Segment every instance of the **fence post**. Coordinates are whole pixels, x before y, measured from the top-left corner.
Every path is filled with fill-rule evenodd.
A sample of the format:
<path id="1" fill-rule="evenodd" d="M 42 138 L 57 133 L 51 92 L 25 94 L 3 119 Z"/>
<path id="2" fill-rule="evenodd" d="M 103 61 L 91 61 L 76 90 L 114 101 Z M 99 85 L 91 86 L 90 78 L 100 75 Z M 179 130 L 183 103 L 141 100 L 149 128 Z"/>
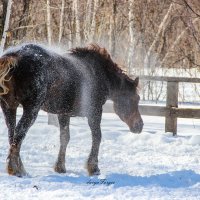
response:
<path id="1" fill-rule="evenodd" d="M 169 108 L 174 107 L 178 108 L 178 82 L 169 82 L 168 80 L 167 85 L 167 95 L 166 106 L 169 110 L 165 117 L 165 132 L 172 132 L 174 136 L 177 134 L 177 118 L 175 114 L 172 109 Z"/>
<path id="2" fill-rule="evenodd" d="M 58 118 L 56 114 L 52 114 L 48 113 L 48 125 L 53 125 L 59 127 L 59 125 Z"/>

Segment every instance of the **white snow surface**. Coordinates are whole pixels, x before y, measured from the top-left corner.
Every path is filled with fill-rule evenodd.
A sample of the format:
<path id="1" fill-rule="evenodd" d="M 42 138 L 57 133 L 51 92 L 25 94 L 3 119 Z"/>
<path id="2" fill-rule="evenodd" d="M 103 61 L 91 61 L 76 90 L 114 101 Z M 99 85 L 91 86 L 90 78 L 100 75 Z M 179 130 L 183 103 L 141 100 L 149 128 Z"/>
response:
<path id="1" fill-rule="evenodd" d="M 71 118 L 71 138 L 67 150 L 66 162 L 67 174 L 59 174 L 53 171 L 53 167 L 56 160 L 59 147 L 59 129 L 53 126 L 47 125 L 47 114 L 41 111 L 35 123 L 30 129 L 22 145 L 21 154 L 22 159 L 29 176 L 21 178 L 10 176 L 6 173 L 6 160 L 8 153 L 8 149 L 7 128 L 4 121 L 2 112 L 0 109 L 0 200 L 39 200 L 90 199 L 137 199 L 135 200 L 156 199 L 192 199 L 196 200 L 200 199 L 200 120 L 188 119 L 178 119 L 178 136 L 174 137 L 169 133 L 164 133 L 164 118 L 143 116 L 144 124 L 144 128 L 142 134 L 136 134 L 130 133 L 127 126 L 114 114 L 104 113 L 102 119 L 102 141 L 99 156 L 99 166 L 101 171 L 101 175 L 97 177 L 88 177 L 87 172 L 84 166 L 91 148 L 91 137 L 90 130 L 87 124 L 87 120 L 83 118 Z M 22 110 L 18 108 L 18 114 L 17 119 L 19 120 Z"/>

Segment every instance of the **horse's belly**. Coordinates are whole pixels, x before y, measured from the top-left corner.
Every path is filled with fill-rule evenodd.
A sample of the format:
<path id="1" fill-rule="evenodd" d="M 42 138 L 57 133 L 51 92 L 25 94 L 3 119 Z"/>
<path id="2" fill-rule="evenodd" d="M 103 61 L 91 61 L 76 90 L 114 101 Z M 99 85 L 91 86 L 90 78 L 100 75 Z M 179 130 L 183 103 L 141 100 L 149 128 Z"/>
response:
<path id="1" fill-rule="evenodd" d="M 53 99 L 55 100 L 51 100 L 45 101 L 41 107 L 41 109 L 47 112 L 54 114 L 67 114 L 71 116 L 79 116 L 83 117 L 87 116 L 88 111 L 89 109 L 89 105 L 85 105 L 81 104 L 81 102 L 77 101 L 79 102 L 74 101 L 70 101 L 70 99 L 66 100 L 68 99 L 63 100 L 59 99 Z"/>
<path id="2" fill-rule="evenodd" d="M 62 114 L 71 112 L 73 109 L 71 104 L 67 102 L 63 103 L 65 102 L 60 102 L 59 100 L 51 101 L 47 100 L 49 101 L 45 101 L 41 108 L 43 110 L 50 113 L 57 114 Z"/>

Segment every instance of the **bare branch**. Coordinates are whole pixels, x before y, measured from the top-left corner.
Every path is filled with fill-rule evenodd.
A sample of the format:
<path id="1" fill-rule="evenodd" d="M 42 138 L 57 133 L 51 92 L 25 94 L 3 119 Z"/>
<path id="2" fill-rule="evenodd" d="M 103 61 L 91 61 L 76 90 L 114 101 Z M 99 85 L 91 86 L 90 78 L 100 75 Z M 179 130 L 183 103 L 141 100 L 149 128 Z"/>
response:
<path id="1" fill-rule="evenodd" d="M 199 14 L 196 12 L 194 10 L 189 4 L 186 0 L 182 0 L 185 4 L 196 16 L 200 17 L 200 14 Z"/>

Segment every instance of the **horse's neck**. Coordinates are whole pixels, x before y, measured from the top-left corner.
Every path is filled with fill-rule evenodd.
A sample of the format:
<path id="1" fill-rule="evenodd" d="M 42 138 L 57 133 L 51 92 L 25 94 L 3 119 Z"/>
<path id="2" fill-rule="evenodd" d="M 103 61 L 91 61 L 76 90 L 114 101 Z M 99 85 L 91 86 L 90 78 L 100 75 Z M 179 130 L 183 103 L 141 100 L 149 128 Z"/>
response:
<path id="1" fill-rule="evenodd" d="M 112 77 L 112 79 L 110 81 L 110 90 L 109 99 L 112 99 L 110 100 L 115 101 L 116 97 L 121 95 L 121 93 L 124 81 L 123 80 L 123 79 L 118 76 L 116 77 Z"/>

